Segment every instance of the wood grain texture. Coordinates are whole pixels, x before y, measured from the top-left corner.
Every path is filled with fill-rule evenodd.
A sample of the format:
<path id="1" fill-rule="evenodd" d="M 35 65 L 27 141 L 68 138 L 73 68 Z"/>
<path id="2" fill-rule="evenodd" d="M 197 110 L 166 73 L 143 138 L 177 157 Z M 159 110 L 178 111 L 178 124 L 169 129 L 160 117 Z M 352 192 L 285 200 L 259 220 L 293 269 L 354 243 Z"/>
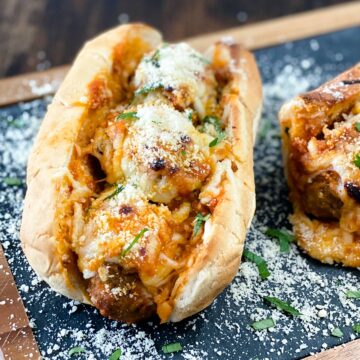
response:
<path id="1" fill-rule="evenodd" d="M 360 339 L 352 341 L 346 344 L 341 345 L 332 349 L 304 358 L 304 360 L 360 360 Z"/>
<path id="2" fill-rule="evenodd" d="M 202 51 L 215 41 L 223 37 L 230 36 L 250 49 L 255 49 L 289 41 L 333 31 L 352 26 L 360 25 L 360 1 L 359 1 L 327 8 L 284 17 L 251 25 L 233 28 L 223 31 L 186 39 L 191 45 Z M 40 96 L 52 94 L 64 77 L 69 67 L 66 65 L 42 72 L 36 72 L 0 80 L 0 106 L 8 105 L 15 102 L 31 100 Z"/>
<path id="3" fill-rule="evenodd" d="M 30 359 L 37 360 L 41 359 L 39 351 L 36 342 L 32 333 L 22 300 L 17 290 L 15 282 L 8 265 L 1 245 L 0 246 L 0 300 L 1 304 L 0 309 L 0 360 L 23 359 Z"/>
<path id="4" fill-rule="evenodd" d="M 279 0 L 275 1 L 261 0 L 248 1 L 244 0 L 108 0 L 38 0 L 34 1 L 14 0 L 1 0 L 0 17 L 0 77 L 11 76 L 57 66 L 71 62 L 74 58 L 76 53 L 85 40 L 94 36 L 100 32 L 127 20 L 145 22 L 151 24 L 165 33 L 170 41 L 177 40 L 207 32 L 219 31 L 230 27 L 251 23 L 331 5 L 344 3 L 344 0 Z"/>
<path id="5" fill-rule="evenodd" d="M 348 27 L 360 25 L 360 1 L 357 2 L 340 5 L 289 16 L 273 20 L 266 21 L 256 24 L 250 25 L 243 27 L 231 28 L 224 31 L 192 38 L 190 41 L 191 45 L 200 50 L 204 50 L 207 46 L 222 37 L 232 36 L 236 41 L 243 43 L 247 48 L 254 49 L 261 48 L 285 42 L 290 40 L 294 40 L 322 34 Z"/>

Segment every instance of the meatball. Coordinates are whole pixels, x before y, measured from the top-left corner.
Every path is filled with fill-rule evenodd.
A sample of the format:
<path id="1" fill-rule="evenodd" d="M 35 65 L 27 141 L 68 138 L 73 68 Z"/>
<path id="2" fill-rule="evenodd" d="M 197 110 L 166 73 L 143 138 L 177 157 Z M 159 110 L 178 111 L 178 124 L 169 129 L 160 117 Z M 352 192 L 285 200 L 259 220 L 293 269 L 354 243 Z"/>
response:
<path id="1" fill-rule="evenodd" d="M 141 282 L 136 273 L 129 274 L 124 272 L 119 265 L 107 263 L 99 269 L 96 275 L 89 280 L 88 286 L 87 290 L 94 306 L 99 309 L 101 314 L 111 319 L 131 323 L 136 322 L 149 317 L 156 313 L 156 306 L 151 295 Z"/>
<path id="2" fill-rule="evenodd" d="M 349 196 L 349 197 L 353 198 L 356 202 L 360 203 L 360 185 L 359 185 L 354 182 L 349 181 L 345 183 L 345 189 L 346 189 Z"/>
<path id="3" fill-rule="evenodd" d="M 332 220 L 338 220 L 341 215 L 341 211 L 343 204 L 342 200 L 339 198 L 338 187 L 340 181 L 340 177 L 338 173 L 332 170 L 328 170 L 318 174 L 314 177 L 306 184 L 303 199 L 303 203 L 306 213 L 310 214 L 318 219 L 331 221 Z"/>
<path id="4" fill-rule="evenodd" d="M 124 142 L 123 157 L 121 161 L 121 168 L 126 178 L 131 179 L 148 195 L 149 199 L 155 202 L 168 203 L 179 195 L 187 195 L 193 191 L 199 189 L 211 172 L 211 158 L 208 144 L 212 138 L 207 135 L 199 132 L 188 119 L 186 115 L 175 110 L 167 105 L 163 104 L 158 106 L 148 105 L 139 107 L 137 113 L 138 119 L 129 130 Z"/>

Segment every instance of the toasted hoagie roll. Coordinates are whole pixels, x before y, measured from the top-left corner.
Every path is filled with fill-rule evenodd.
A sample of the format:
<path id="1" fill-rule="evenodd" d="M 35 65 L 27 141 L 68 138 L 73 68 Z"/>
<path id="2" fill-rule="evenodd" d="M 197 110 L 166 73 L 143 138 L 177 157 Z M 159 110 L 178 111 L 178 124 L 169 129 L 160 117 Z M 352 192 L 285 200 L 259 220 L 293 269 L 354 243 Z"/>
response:
<path id="1" fill-rule="evenodd" d="M 253 143 L 261 108 L 261 82 L 253 55 L 236 44 L 217 42 L 203 56 L 185 43 L 172 45 L 164 43 L 156 30 L 141 24 L 131 24 L 118 27 L 99 36 L 84 46 L 50 105 L 37 137 L 28 162 L 27 189 L 21 229 L 21 238 L 24 251 L 35 272 L 59 293 L 97 307 L 103 316 L 132 323 L 157 313 L 162 322 L 179 321 L 207 307 L 233 278 L 238 270 L 247 229 L 252 219 L 255 207 L 253 168 Z"/>
<path id="2" fill-rule="evenodd" d="M 279 115 L 282 130 L 283 152 L 290 192 L 290 198 L 293 204 L 294 213 L 291 217 L 298 245 L 314 258 L 326 263 L 340 262 L 347 266 L 360 267 L 360 63 L 352 68 L 315 90 L 297 97 L 283 106 Z"/>

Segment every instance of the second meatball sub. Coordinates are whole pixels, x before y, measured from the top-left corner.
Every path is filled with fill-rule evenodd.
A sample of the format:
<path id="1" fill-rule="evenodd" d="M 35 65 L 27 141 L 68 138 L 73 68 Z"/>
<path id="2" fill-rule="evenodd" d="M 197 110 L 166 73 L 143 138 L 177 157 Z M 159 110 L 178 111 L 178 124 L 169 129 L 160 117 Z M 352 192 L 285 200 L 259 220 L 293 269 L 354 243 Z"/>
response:
<path id="1" fill-rule="evenodd" d="M 315 90 L 297 97 L 283 106 L 279 115 L 282 132 L 283 152 L 290 192 L 290 198 L 294 207 L 294 213 L 291 218 L 298 245 L 313 257 L 327 263 L 340 262 L 347 266 L 360 267 L 360 63 L 352 68 Z"/>

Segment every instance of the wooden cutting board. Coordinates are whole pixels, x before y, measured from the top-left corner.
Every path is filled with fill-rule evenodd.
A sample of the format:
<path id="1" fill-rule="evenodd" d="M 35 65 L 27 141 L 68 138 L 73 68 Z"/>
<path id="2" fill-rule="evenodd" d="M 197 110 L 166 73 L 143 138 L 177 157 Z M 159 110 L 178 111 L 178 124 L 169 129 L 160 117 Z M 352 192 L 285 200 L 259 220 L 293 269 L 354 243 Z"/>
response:
<path id="1" fill-rule="evenodd" d="M 330 32 L 349 27 L 360 25 L 360 1 L 347 4 L 273 20 L 251 25 L 231 29 L 217 33 L 204 35 L 185 40 L 198 49 L 202 50 L 221 37 L 231 36 L 237 41 L 244 43 L 248 48 L 257 49 L 289 41 Z M 68 65 L 41 72 L 27 74 L 0 80 L 0 107 L 10 104 L 33 99 L 46 95 L 53 94 L 61 82 L 68 70 Z M 4 267 L 0 269 L 0 283 L 5 280 L 10 290 L 5 290 L 7 296 L 11 297 L 19 304 L 18 321 L 23 332 L 18 336 L 19 327 L 13 330 L 5 326 L 7 331 L 5 344 L 1 339 L 5 337 L 0 335 L 0 359 L 4 356 L 6 360 L 12 354 L 13 359 L 21 359 L 24 353 L 19 350 L 19 346 L 24 346 L 28 343 L 34 344 L 33 337 L 23 305 L 16 290 L 12 276 L 6 278 L 5 268 L 6 263 L 1 246 L 0 255 Z M 342 359 L 346 360 L 355 359 L 360 359 L 360 340 L 356 340 L 349 343 L 310 357 L 306 359 Z M 6 319 L 5 308 L 0 306 L 0 318 L 4 325 L 3 319 Z M 31 348 L 36 358 L 41 357 L 36 349 Z"/>

